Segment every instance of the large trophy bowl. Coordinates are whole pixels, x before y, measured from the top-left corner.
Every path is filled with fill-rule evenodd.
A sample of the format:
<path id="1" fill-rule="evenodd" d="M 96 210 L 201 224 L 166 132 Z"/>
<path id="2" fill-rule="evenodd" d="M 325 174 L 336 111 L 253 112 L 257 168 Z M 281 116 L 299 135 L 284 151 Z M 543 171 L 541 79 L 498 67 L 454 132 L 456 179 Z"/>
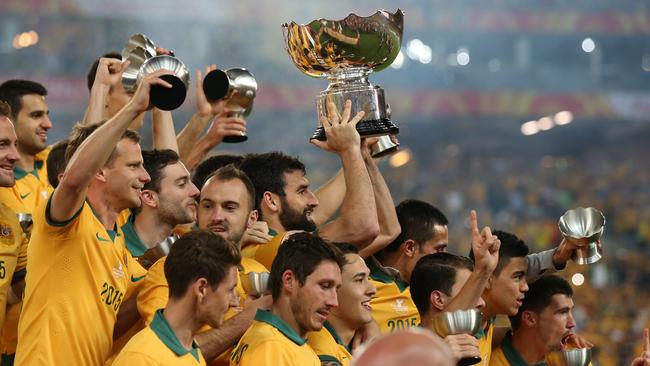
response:
<path id="1" fill-rule="evenodd" d="M 480 330 L 482 322 L 482 313 L 477 309 L 469 309 L 465 310 L 460 310 L 449 312 L 443 312 L 438 314 L 433 317 L 433 329 L 439 336 L 444 338 L 449 335 L 466 334 L 474 335 Z M 467 366 L 476 364 L 482 361 L 480 357 L 468 357 L 461 359 L 458 363 L 459 366 Z"/>
<path id="2" fill-rule="evenodd" d="M 596 262 L 602 258 L 602 248 L 599 241 L 604 231 L 605 219 L 604 215 L 597 209 L 581 207 L 567 211 L 561 218 L 558 223 L 559 230 L 566 240 L 578 247 L 574 252 L 572 259 L 579 264 L 591 264 Z"/>
<path id="3" fill-rule="evenodd" d="M 334 20 L 318 19 L 302 26 L 294 22 L 282 24 L 287 50 L 297 69 L 310 76 L 320 78 L 327 78 L 330 82 L 328 88 L 320 93 L 317 99 L 317 112 L 319 118 L 327 115 L 326 103 L 334 102 L 338 111 L 342 110 L 345 100 L 352 100 L 352 116 L 361 110 L 365 111 L 364 117 L 356 126 L 361 136 L 379 136 L 399 133 L 398 127 L 392 123 L 387 112 L 387 105 L 382 87 L 371 85 L 368 79 L 369 73 L 381 71 L 390 65 L 398 55 L 400 49 L 403 30 L 403 13 L 399 9 L 393 14 L 383 10 L 364 18 L 351 13 L 344 20 Z M 320 140 L 327 139 L 321 125 L 311 137 Z"/>
<path id="4" fill-rule="evenodd" d="M 259 297 L 270 292 L 270 272 L 250 272 L 248 273 L 241 273 L 240 278 L 242 285 L 244 289 L 249 296 L 255 297 Z"/>
<path id="5" fill-rule="evenodd" d="M 590 364 L 591 358 L 591 349 L 585 348 L 579 348 L 575 349 L 558 351 L 551 352 L 547 357 L 548 363 L 549 366 L 586 366 Z"/>

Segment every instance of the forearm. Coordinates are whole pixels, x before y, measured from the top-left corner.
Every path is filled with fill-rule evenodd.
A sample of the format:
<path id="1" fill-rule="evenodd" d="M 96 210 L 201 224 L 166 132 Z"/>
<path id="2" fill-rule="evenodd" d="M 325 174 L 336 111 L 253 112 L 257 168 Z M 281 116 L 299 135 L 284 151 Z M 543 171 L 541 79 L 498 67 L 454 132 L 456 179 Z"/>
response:
<path id="1" fill-rule="evenodd" d="M 110 87 L 102 84 L 96 84 L 91 88 L 89 102 L 82 123 L 82 125 L 87 125 L 100 122 L 100 121 L 104 120 L 104 113 L 106 102 Z"/>
<path id="2" fill-rule="evenodd" d="M 120 308 L 118 313 L 116 322 L 114 326 L 113 339 L 117 339 L 130 329 L 140 318 L 137 308 L 137 304 L 136 300 L 137 298 L 136 294 L 135 294 L 121 304 Z"/>
<path id="3" fill-rule="evenodd" d="M 156 108 L 153 111 L 152 135 L 153 137 L 153 148 L 158 150 L 169 149 L 178 153 L 179 150 L 172 116 L 171 112 L 167 111 L 163 111 Z"/>
<path id="4" fill-rule="evenodd" d="M 205 359 L 209 362 L 236 344 L 252 323 L 258 307 L 249 307 L 233 317 L 223 322 L 222 326 L 216 329 L 212 329 L 203 333 L 195 335 L 195 338 Z"/>
<path id="5" fill-rule="evenodd" d="M 341 170 L 325 184 L 317 189 L 315 193 L 318 199 L 319 205 L 314 210 L 312 217 L 316 225 L 319 226 L 325 224 L 330 217 L 336 212 L 341 205 L 345 196 L 346 188 L 343 170 Z"/>
<path id="6" fill-rule="evenodd" d="M 205 136 L 194 143 L 194 145 L 187 155 L 181 157 L 181 159 L 189 171 L 192 171 L 203 159 L 220 141 L 212 141 Z"/>
<path id="7" fill-rule="evenodd" d="M 475 308 L 484 290 L 490 276 L 490 273 L 479 269 L 475 269 L 470 276 L 458 295 L 451 300 L 445 309 L 445 311 L 451 311 Z"/>
<path id="8" fill-rule="evenodd" d="M 379 234 L 372 243 L 360 251 L 360 255 L 365 258 L 370 256 L 379 251 L 389 244 L 400 234 L 401 230 L 391 193 L 377 165 L 373 159 L 369 156 L 364 158 L 373 189 L 379 228 Z"/>
<path id="9" fill-rule="evenodd" d="M 202 117 L 195 113 L 190 120 L 177 136 L 177 142 L 179 149 L 179 155 L 181 156 L 181 160 L 185 163 L 185 159 L 194 148 L 198 138 L 203 131 L 205 130 L 211 119 L 210 117 Z"/>

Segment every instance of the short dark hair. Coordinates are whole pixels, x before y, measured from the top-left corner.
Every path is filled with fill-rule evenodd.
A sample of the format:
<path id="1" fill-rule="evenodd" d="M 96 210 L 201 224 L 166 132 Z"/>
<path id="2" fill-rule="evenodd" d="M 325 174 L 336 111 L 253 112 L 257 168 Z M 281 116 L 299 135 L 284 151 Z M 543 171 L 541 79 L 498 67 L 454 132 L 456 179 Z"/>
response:
<path id="1" fill-rule="evenodd" d="M 0 117 L 3 117 L 12 118 L 12 114 L 10 105 L 7 102 L 0 100 Z"/>
<path id="2" fill-rule="evenodd" d="M 84 141 L 102 125 L 107 121 L 102 121 L 102 122 L 86 125 L 79 124 L 75 125 L 69 139 L 68 146 L 65 153 L 65 159 L 66 167 L 72 157 Z M 140 135 L 135 131 L 127 129 L 122 135 L 121 139 L 128 139 L 138 144 L 140 140 Z M 115 148 L 106 163 L 106 166 L 109 166 L 115 158 Z"/>
<path id="3" fill-rule="evenodd" d="M 23 106 L 22 103 L 22 96 L 34 94 L 41 96 L 47 96 L 47 89 L 41 84 L 33 81 L 21 79 L 12 79 L 0 84 L 0 100 L 4 101 L 9 104 L 12 114 L 11 116 L 16 124 L 18 115 Z"/>
<path id="4" fill-rule="evenodd" d="M 200 191 L 208 178 L 218 169 L 229 164 L 233 164 L 236 166 L 245 158 L 241 155 L 227 154 L 220 154 L 211 156 L 205 159 L 195 167 L 192 178 L 192 182 Z"/>
<path id="5" fill-rule="evenodd" d="M 522 303 L 522 305 L 519 309 L 517 315 L 509 317 L 514 331 L 519 328 L 521 324 L 521 316 L 523 312 L 529 310 L 538 313 L 542 312 L 546 307 L 550 305 L 552 296 L 558 294 L 562 294 L 572 298 L 573 294 L 573 291 L 571 286 L 568 281 L 560 277 L 553 275 L 548 275 L 542 277 L 530 284 Z"/>
<path id="6" fill-rule="evenodd" d="M 274 301 L 278 299 L 280 295 L 282 287 L 282 276 L 285 271 L 291 270 L 301 286 L 305 284 L 306 279 L 323 261 L 330 261 L 335 262 L 341 269 L 345 263 L 343 255 L 335 246 L 328 243 L 318 236 L 307 232 L 301 232 L 292 235 L 281 245 L 271 267 L 270 280 L 272 295 Z"/>
<path id="7" fill-rule="evenodd" d="M 180 160 L 179 156 L 175 151 L 168 149 L 163 149 L 159 150 L 153 149 L 155 150 L 143 150 L 142 153 L 144 167 L 150 177 L 150 181 L 146 183 L 143 188 L 149 190 L 151 190 L 160 193 L 160 183 L 163 178 L 163 169 L 169 165 L 175 164 Z"/>
<path id="8" fill-rule="evenodd" d="M 68 138 L 56 142 L 52 147 L 49 153 L 46 161 L 46 165 L 48 180 L 50 184 L 53 188 L 57 187 L 59 183 L 58 175 L 65 171 L 66 165 L 66 161 L 65 157 L 66 151 L 68 144 Z"/>
<path id="9" fill-rule="evenodd" d="M 99 64 L 100 59 L 103 58 L 111 58 L 115 59 L 122 60 L 121 54 L 116 52 L 109 52 L 96 59 L 91 66 L 88 72 L 87 77 L 87 86 L 89 91 L 91 90 L 95 80 L 96 74 Z"/>
<path id="10" fill-rule="evenodd" d="M 218 235 L 206 230 L 196 230 L 185 234 L 174 243 L 165 261 L 164 271 L 168 284 L 170 298 L 178 299 L 183 297 L 191 284 L 200 278 L 205 278 L 214 290 L 225 278 L 229 269 L 233 267 L 238 267 L 241 261 L 241 255 L 239 249 L 235 245 Z"/>
<path id="11" fill-rule="evenodd" d="M 420 200 L 409 199 L 403 201 L 396 206 L 397 217 L 401 227 L 401 232 L 394 241 L 384 248 L 383 251 L 388 252 L 394 252 L 398 250 L 402 243 L 409 239 L 415 241 L 420 245 L 431 239 L 433 235 L 432 228 L 436 225 L 448 225 L 448 219 L 439 209 L 428 203 Z"/>
<path id="12" fill-rule="evenodd" d="M 215 179 L 224 182 L 237 179 L 241 181 L 244 185 L 247 191 L 249 199 L 250 205 L 249 209 L 252 211 L 254 209 L 255 189 L 253 184 L 248 176 L 241 170 L 237 168 L 233 164 L 229 164 L 218 169 L 211 174 L 206 180 Z"/>
<path id="13" fill-rule="evenodd" d="M 331 244 L 335 246 L 340 250 L 343 255 L 348 254 L 358 254 L 359 252 L 358 247 L 352 244 L 344 242 L 332 242 Z"/>
<path id="14" fill-rule="evenodd" d="M 264 193 L 268 191 L 279 195 L 283 197 L 286 195 L 284 190 L 286 183 L 284 177 L 284 173 L 290 173 L 293 171 L 298 170 L 305 174 L 306 170 L 304 164 L 296 158 L 287 155 L 281 152 L 270 152 L 259 154 L 250 154 L 245 157 L 240 164 L 240 168 L 248 175 L 254 184 L 256 193 L 255 202 L 255 206 L 261 216 L 260 204 Z"/>
<path id="15" fill-rule="evenodd" d="M 499 254 L 498 263 L 492 275 L 498 276 L 506 265 L 507 266 L 511 258 L 524 258 L 529 254 L 529 249 L 523 240 L 520 239 L 514 234 L 499 230 L 496 230 L 491 233 L 496 236 L 501 242 L 499 250 Z M 474 261 L 474 255 L 471 249 L 469 257 Z"/>
<path id="16" fill-rule="evenodd" d="M 448 253 L 441 252 L 427 255 L 420 258 L 415 266 L 411 276 L 410 287 L 411 296 L 421 316 L 429 311 L 429 299 L 432 292 L 437 290 L 449 296 L 456 281 L 457 270 L 462 269 L 473 271 L 474 266 L 472 261 L 468 258 Z"/>

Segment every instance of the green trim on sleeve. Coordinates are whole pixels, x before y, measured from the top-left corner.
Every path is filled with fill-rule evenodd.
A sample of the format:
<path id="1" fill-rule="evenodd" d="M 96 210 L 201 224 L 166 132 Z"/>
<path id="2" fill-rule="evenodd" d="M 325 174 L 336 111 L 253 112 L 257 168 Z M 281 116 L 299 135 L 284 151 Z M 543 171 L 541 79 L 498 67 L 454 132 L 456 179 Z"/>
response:
<path id="1" fill-rule="evenodd" d="M 332 365 L 342 365 L 340 361 L 336 357 L 328 355 L 317 355 L 322 364 L 324 362 L 333 363 L 335 364 L 330 364 L 327 366 Z"/>
<path id="2" fill-rule="evenodd" d="M 64 227 L 68 225 L 77 219 L 81 213 L 86 203 L 85 201 L 75 214 L 69 219 L 61 222 L 56 221 L 51 218 L 50 214 L 51 200 L 54 194 L 51 194 L 48 200 L 45 211 L 45 216 L 47 225 L 55 227 Z"/>

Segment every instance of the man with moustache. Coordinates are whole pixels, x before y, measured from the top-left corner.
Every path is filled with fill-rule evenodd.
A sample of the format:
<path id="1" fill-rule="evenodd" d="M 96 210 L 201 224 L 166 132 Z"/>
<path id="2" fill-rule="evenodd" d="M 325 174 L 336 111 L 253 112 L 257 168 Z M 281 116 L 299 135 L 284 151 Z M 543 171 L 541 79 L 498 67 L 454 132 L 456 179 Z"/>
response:
<path id="1" fill-rule="evenodd" d="M 338 306 L 337 289 L 341 284 L 341 268 L 344 264 L 344 257 L 337 248 L 312 233 L 302 232 L 290 236 L 280 247 L 272 265 L 270 278 L 273 303 L 270 310 L 258 310 L 252 325 L 242 337 L 232 354 L 230 366 L 266 365 L 271 364 L 282 366 L 320 366 L 321 362 L 315 352 L 306 342 L 308 332 L 320 331 L 333 309 Z"/>
<path id="2" fill-rule="evenodd" d="M 341 285 L 337 290 L 337 295 L 339 306 L 333 309 L 330 315 L 320 331 L 308 333 L 307 342 L 318 355 L 322 365 L 335 366 L 349 366 L 352 360 L 350 345 L 355 333 L 373 321 L 371 311 L 370 301 L 376 290 L 369 280 L 370 271 L 355 246 L 348 244 L 335 244 L 344 255 L 345 262 L 341 270 Z"/>
<path id="3" fill-rule="evenodd" d="M 169 301 L 165 308 L 157 311 L 150 325 L 131 339 L 115 361 L 114 365 L 148 365 L 171 366 L 206 364 L 193 337 L 206 323 L 217 330 L 222 324 L 224 315 L 229 308 L 238 304 L 234 290 L 237 282 L 237 267 L 241 259 L 240 251 L 229 242 L 209 231 L 197 231 L 186 234 L 175 243 L 165 261 L 165 276 L 169 285 Z"/>
<path id="4" fill-rule="evenodd" d="M 197 223 L 200 229 L 211 231 L 236 245 L 239 244 L 247 228 L 256 222 L 257 214 L 253 208 L 254 192 L 253 185 L 245 174 L 230 164 L 219 169 L 208 178 L 200 194 Z M 269 272 L 266 268 L 251 258 L 242 258 L 236 290 L 240 303 L 240 307 L 229 311 L 223 326 L 217 329 L 203 329 L 196 337 L 196 341 L 201 347 L 202 354 L 211 365 L 227 365 L 232 348 L 250 325 L 258 308 L 270 305 L 271 298 L 267 295 L 247 293 L 241 281 L 242 275 L 245 279 L 249 272 Z M 138 308 L 142 317 L 147 321 L 151 321 L 157 309 L 164 307 L 167 301 L 167 286 L 163 270 L 165 260 L 161 259 L 151 267 L 138 297 Z"/>

